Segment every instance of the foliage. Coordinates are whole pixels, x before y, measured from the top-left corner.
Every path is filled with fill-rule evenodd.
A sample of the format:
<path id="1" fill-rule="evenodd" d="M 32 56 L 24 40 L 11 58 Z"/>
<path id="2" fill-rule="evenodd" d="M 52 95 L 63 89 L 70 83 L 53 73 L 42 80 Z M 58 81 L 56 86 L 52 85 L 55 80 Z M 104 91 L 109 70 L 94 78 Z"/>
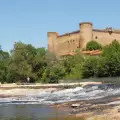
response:
<path id="1" fill-rule="evenodd" d="M 44 48 L 36 48 L 30 44 L 25 44 L 21 42 L 17 42 L 15 43 L 13 48 L 10 53 L 6 52 L 1 49 L 0 50 L 0 82 L 4 83 L 5 82 L 9 83 L 18 82 L 27 82 L 27 77 L 31 78 L 30 79 L 30 82 L 52 83 L 58 83 L 60 79 L 69 80 L 76 80 L 84 78 L 95 77 L 103 77 L 120 76 L 120 43 L 117 41 L 113 41 L 111 44 L 106 46 L 102 48 L 102 54 L 98 56 L 85 56 L 80 54 L 80 50 L 76 50 L 76 55 L 65 58 L 67 59 L 58 60 L 54 54 L 49 52 Z"/>
<path id="2" fill-rule="evenodd" d="M 101 44 L 100 44 L 97 42 L 93 40 L 89 42 L 88 42 L 86 46 L 86 50 L 101 50 L 102 48 Z"/>
<path id="3" fill-rule="evenodd" d="M 65 74 L 66 72 L 64 79 L 81 79 L 82 75 L 81 77 L 81 72 L 82 66 L 84 59 L 84 58 L 80 53 L 78 54 L 77 54 L 73 56 L 72 56 L 65 60 L 63 65 L 65 69 Z"/>
<path id="4" fill-rule="evenodd" d="M 87 57 L 84 62 L 82 68 L 82 77 L 84 78 L 93 77 L 95 74 L 95 70 L 97 63 L 98 58 L 93 56 L 94 57 Z"/>
<path id="5" fill-rule="evenodd" d="M 58 80 L 62 78 L 65 74 L 65 70 L 64 69 L 60 64 L 55 64 L 55 65 L 51 67 L 47 67 L 44 72 L 42 78 L 42 82 L 47 83 L 58 83 Z"/>
<path id="6" fill-rule="evenodd" d="M 105 47 L 102 54 L 102 58 L 103 56 L 105 59 L 106 64 L 105 64 L 108 69 L 108 71 L 107 71 L 109 76 L 119 76 L 120 74 L 120 43 L 118 41 L 114 40 L 110 45 Z"/>
<path id="7" fill-rule="evenodd" d="M 108 71 L 109 67 L 108 68 L 106 58 L 102 57 L 97 60 L 97 64 L 94 71 L 95 71 L 94 75 L 97 77 L 108 77 L 109 75 Z"/>
<path id="8" fill-rule="evenodd" d="M 0 53 L 0 60 L 1 60 L 0 64 L 1 68 L 0 73 L 1 80 L 2 80 L 5 82 L 27 82 L 27 78 L 29 77 L 30 78 L 30 82 L 37 82 L 35 81 L 50 83 L 58 82 L 58 79 L 62 76 L 64 72 L 62 74 L 61 67 L 56 64 L 53 67 L 53 60 L 55 63 L 56 59 L 57 58 L 53 55 L 55 54 L 50 53 L 44 48 L 36 48 L 34 47 L 30 44 L 25 44 L 21 42 L 16 42 L 14 45 L 13 49 L 11 50 L 10 55 L 5 52 L 1 50 Z M 7 60 L 7 64 L 4 63 L 7 58 L 8 56 L 9 58 L 9 60 Z"/>
<path id="9" fill-rule="evenodd" d="M 83 77 L 107 77 L 116 76 L 120 76 L 120 43 L 118 41 L 114 40 L 111 44 L 106 46 L 103 48 L 102 55 L 95 60 L 92 60 L 92 58 L 90 58 L 87 60 L 86 61 L 83 66 Z"/>

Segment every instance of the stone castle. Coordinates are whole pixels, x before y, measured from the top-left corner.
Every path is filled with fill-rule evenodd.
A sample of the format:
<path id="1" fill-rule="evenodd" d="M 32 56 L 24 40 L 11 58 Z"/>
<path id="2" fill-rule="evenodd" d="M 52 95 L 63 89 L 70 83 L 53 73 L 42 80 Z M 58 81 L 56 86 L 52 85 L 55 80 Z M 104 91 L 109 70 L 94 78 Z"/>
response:
<path id="1" fill-rule="evenodd" d="M 67 55 L 68 53 L 76 51 L 76 49 L 81 48 L 79 49 L 83 49 L 85 48 L 87 43 L 92 40 L 96 41 L 102 45 L 104 46 L 105 45 L 110 44 L 113 40 L 117 40 L 120 41 L 120 30 L 112 29 L 113 28 L 97 29 L 93 29 L 93 26 L 91 22 L 83 22 L 79 24 L 79 30 L 71 32 L 72 33 L 68 33 L 61 35 L 60 35 L 56 32 L 48 32 L 48 51 L 51 52 L 52 52 L 57 56 Z"/>

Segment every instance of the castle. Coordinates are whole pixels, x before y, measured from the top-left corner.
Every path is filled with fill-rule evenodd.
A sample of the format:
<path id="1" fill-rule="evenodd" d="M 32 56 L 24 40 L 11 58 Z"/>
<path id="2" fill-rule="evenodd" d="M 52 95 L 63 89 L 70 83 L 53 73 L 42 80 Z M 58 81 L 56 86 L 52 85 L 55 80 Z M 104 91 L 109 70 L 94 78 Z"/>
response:
<path id="1" fill-rule="evenodd" d="M 76 49 L 81 48 L 79 49 L 83 49 L 85 48 L 87 43 L 92 40 L 96 41 L 102 45 L 104 46 L 105 45 L 110 44 L 113 40 L 117 39 L 116 40 L 120 41 L 120 30 L 112 29 L 113 28 L 99 29 L 93 29 L 93 26 L 91 22 L 83 22 L 79 24 L 79 30 L 71 32 L 72 33 L 68 33 L 61 35 L 60 35 L 56 32 L 48 32 L 48 51 L 51 52 L 52 52 L 57 56 L 67 55 L 68 53 L 76 51 Z"/>

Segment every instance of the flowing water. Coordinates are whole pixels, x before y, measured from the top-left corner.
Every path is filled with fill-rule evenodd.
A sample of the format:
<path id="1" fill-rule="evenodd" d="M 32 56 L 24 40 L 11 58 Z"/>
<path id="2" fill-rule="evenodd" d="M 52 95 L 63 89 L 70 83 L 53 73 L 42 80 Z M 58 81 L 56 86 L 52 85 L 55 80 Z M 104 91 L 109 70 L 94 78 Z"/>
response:
<path id="1" fill-rule="evenodd" d="M 54 109 L 50 107 L 44 105 L 34 104 L 23 104 L 25 105 L 21 104 L 3 104 L 5 105 L 1 105 L 0 108 L 0 120 L 8 120 L 13 119 L 17 120 L 14 118 L 22 118 L 19 120 L 24 120 L 24 119 L 26 120 L 25 118 L 27 118 L 27 120 L 31 119 L 29 120 L 48 120 L 48 118 L 56 117 L 57 115 L 57 117 L 62 114 L 63 116 L 65 113 L 63 115 L 63 112 L 59 111 L 56 109 Z"/>
<path id="2" fill-rule="evenodd" d="M 0 117 L 2 118 L 7 117 L 20 116 L 26 117 L 29 116 L 35 118 L 46 117 L 55 116 L 56 110 L 56 109 L 48 107 L 48 105 L 54 104 L 57 103 L 61 103 L 71 101 L 77 101 L 79 100 L 84 101 L 82 100 L 88 101 L 86 100 L 96 101 L 97 98 L 97 101 L 105 99 L 104 100 L 106 101 L 107 98 L 116 97 L 120 96 L 120 86 L 118 85 L 105 84 L 103 85 L 89 85 L 85 87 L 79 87 L 68 89 L 59 90 L 46 92 L 37 92 L 34 94 L 18 97 L 14 97 L 0 98 Z M 107 104 L 120 104 L 120 101 L 116 101 L 118 102 L 112 102 Z M 58 114 L 68 114 L 63 111 L 58 111 Z"/>

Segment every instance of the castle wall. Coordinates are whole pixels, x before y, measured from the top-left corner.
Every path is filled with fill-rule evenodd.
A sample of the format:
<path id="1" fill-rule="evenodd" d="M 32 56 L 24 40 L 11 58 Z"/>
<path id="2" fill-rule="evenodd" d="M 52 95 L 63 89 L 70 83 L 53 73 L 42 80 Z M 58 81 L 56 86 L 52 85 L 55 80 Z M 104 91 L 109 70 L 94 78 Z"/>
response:
<path id="1" fill-rule="evenodd" d="M 69 47 L 69 51 L 72 52 L 76 50 L 78 48 L 79 48 L 80 34 L 78 33 L 76 34 L 70 34 Z"/>
<path id="2" fill-rule="evenodd" d="M 109 44 L 114 40 L 116 39 L 117 40 L 120 42 L 120 33 L 114 33 L 114 32 L 110 34 L 111 33 L 107 32 L 102 31 L 104 32 L 98 31 L 93 31 L 93 40 L 97 41 L 99 43 L 104 46 Z"/>
<path id="3" fill-rule="evenodd" d="M 64 43 L 64 42 L 69 40 L 69 35 L 67 34 L 68 35 L 58 36 L 57 39 L 57 44 Z"/>
<path id="4" fill-rule="evenodd" d="M 69 52 L 69 44 L 66 40 L 64 43 L 58 44 L 57 43 L 56 49 L 57 47 L 57 52 L 56 52 L 58 56 Z"/>
<path id="5" fill-rule="evenodd" d="M 68 41 L 69 39 L 69 35 L 68 34 L 63 36 L 57 37 L 56 44 L 56 52 L 58 56 L 69 51 L 69 45 Z"/>
<path id="6" fill-rule="evenodd" d="M 51 53 L 52 52 L 56 54 L 56 56 L 65 55 L 65 54 L 73 52 L 78 48 L 82 49 L 86 47 L 86 45 L 89 41 L 94 40 L 98 42 L 99 43 L 104 46 L 104 45 L 108 45 L 109 44 L 114 40 L 116 39 L 117 40 L 120 42 L 120 30 L 116 30 L 110 31 L 113 29 L 102 29 L 104 30 L 94 29 L 92 27 L 92 23 L 88 22 L 83 22 L 79 24 L 79 30 L 71 32 L 72 33 L 67 33 L 62 35 L 58 35 L 58 33 L 54 32 L 48 32 L 48 49 Z"/>
<path id="7" fill-rule="evenodd" d="M 56 49 L 56 53 L 60 55 L 63 54 L 70 52 L 72 52 L 78 48 L 79 46 L 80 34 L 78 33 L 74 33 L 76 34 L 70 34 L 61 36 L 57 38 Z"/>

